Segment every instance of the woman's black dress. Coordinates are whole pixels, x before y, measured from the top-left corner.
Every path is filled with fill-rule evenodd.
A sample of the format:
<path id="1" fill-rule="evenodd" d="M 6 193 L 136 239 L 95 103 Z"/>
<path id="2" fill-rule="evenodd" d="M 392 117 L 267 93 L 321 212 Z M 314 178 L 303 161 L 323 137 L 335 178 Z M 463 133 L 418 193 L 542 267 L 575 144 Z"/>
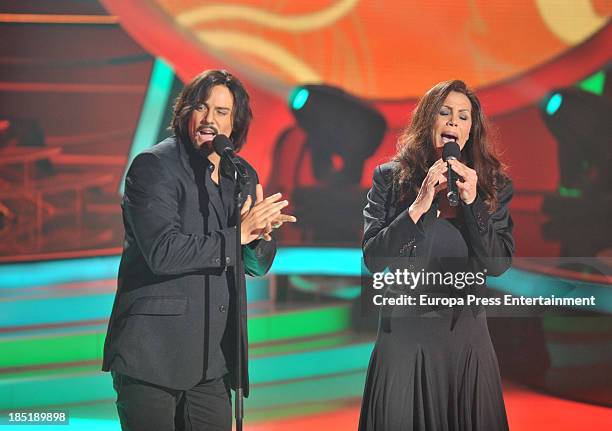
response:
<path id="1" fill-rule="evenodd" d="M 481 306 L 450 307 L 403 306 L 381 307 L 378 336 L 370 361 L 362 404 L 359 431 L 495 431 L 508 429 L 497 360 L 488 331 L 486 316 Z M 387 163 L 376 168 L 365 211 L 364 252 L 365 263 L 371 271 L 381 271 L 389 262 L 380 262 L 378 258 L 405 258 L 404 262 L 423 263 L 421 267 L 431 271 L 457 271 L 457 261 L 466 270 L 481 271 L 486 267 L 489 275 L 498 275 L 509 267 L 514 247 L 511 231 L 512 223 L 507 206 L 513 194 L 509 181 L 498 194 L 500 208 L 490 216 L 480 196 L 473 204 L 458 208 L 458 217 L 453 221 L 437 218 L 438 200 L 415 226 L 407 212 L 409 204 L 396 206 L 392 183 L 392 173 L 396 163 Z M 420 286 L 410 292 L 398 287 L 386 291 L 386 297 L 408 293 L 417 296 L 425 292 L 430 296 L 459 296 L 479 292 L 471 288 L 457 289 L 441 286 Z"/>

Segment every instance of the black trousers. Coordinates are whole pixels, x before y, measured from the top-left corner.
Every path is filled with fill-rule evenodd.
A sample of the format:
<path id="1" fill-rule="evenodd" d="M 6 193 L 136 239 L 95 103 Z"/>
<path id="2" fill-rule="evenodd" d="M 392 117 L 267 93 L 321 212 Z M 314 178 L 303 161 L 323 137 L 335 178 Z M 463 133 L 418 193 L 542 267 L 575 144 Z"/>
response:
<path id="1" fill-rule="evenodd" d="M 117 393 L 117 409 L 123 431 L 231 431 L 232 426 L 231 403 L 231 396 L 227 377 L 203 381 L 191 389 L 184 391 L 175 390 L 151 384 L 116 372 L 112 372 L 114 389 Z"/>

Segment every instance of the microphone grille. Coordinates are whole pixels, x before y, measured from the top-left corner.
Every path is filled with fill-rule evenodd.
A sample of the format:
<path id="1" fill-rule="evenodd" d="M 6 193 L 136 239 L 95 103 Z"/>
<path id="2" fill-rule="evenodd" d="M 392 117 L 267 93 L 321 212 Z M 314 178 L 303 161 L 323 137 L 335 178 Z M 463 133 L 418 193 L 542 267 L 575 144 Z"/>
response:
<path id="1" fill-rule="evenodd" d="M 442 155 L 443 160 L 447 161 L 450 157 L 451 158 L 459 159 L 461 155 L 461 151 L 459 145 L 454 141 L 453 141 L 445 143 L 443 148 Z"/>
<path id="2" fill-rule="evenodd" d="M 226 136 L 222 134 L 219 134 L 214 137 L 212 144 L 215 152 L 221 155 L 228 149 L 233 151 L 234 149 L 233 145 L 230 139 Z"/>

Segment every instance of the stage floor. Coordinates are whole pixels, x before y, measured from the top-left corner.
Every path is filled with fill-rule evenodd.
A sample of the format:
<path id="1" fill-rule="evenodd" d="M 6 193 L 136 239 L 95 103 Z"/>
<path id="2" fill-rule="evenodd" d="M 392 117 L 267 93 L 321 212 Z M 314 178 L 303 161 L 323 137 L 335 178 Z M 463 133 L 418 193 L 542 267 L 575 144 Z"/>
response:
<path id="1" fill-rule="evenodd" d="M 504 381 L 504 394 L 511 431 L 575 431 L 579 430 L 600 431 L 609 431 L 612 427 L 612 409 L 561 399 L 534 391 L 524 387 Z M 313 404 L 290 408 L 262 410 L 246 418 L 244 429 L 248 431 L 310 431 L 314 430 L 353 431 L 357 429 L 359 414 L 359 399 L 352 399 L 333 404 Z M 121 431 L 113 402 L 109 401 L 61 407 L 70 411 L 70 425 L 60 427 L 65 431 Z M 19 431 L 56 431 L 58 426 L 35 426 L 19 425 Z M 15 426 L 0 426 L 0 430 L 16 430 Z"/>

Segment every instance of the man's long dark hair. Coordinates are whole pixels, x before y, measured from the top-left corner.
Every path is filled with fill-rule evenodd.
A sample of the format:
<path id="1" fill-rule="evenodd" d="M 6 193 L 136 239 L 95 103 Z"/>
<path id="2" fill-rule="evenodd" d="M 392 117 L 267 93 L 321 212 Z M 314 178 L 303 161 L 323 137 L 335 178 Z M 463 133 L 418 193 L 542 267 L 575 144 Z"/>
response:
<path id="1" fill-rule="evenodd" d="M 472 90 L 468 88 L 464 82 L 459 80 L 451 80 L 438 83 L 421 98 L 414 111 L 410 123 L 399 137 L 397 145 L 397 153 L 392 159 L 400 163 L 400 168 L 395 174 L 395 179 L 399 192 L 399 200 L 406 200 L 410 194 L 418 192 L 429 168 L 438 157 L 435 148 L 433 132 L 436 118 L 448 94 L 453 91 L 463 94 L 470 100 L 472 111 L 472 124 L 469 137 L 462 151 L 462 162 L 477 172 L 479 192 L 487 205 L 490 212 L 495 211 L 499 205 L 496 195 L 496 190 L 502 187 L 508 179 L 504 172 L 504 167 L 494 153 L 490 140 L 489 124 L 482 110 L 480 102 Z"/>
<path id="2" fill-rule="evenodd" d="M 211 89 L 217 85 L 223 85 L 227 87 L 233 96 L 232 123 L 232 132 L 230 138 L 234 145 L 236 152 L 240 150 L 246 141 L 251 120 L 253 116 L 250 106 L 250 99 L 246 90 L 240 81 L 226 70 L 207 70 L 198 75 L 183 88 L 174 105 L 173 114 L 169 129 L 173 131 L 176 136 L 189 141 L 187 126 L 193 110 L 209 97 Z"/>

